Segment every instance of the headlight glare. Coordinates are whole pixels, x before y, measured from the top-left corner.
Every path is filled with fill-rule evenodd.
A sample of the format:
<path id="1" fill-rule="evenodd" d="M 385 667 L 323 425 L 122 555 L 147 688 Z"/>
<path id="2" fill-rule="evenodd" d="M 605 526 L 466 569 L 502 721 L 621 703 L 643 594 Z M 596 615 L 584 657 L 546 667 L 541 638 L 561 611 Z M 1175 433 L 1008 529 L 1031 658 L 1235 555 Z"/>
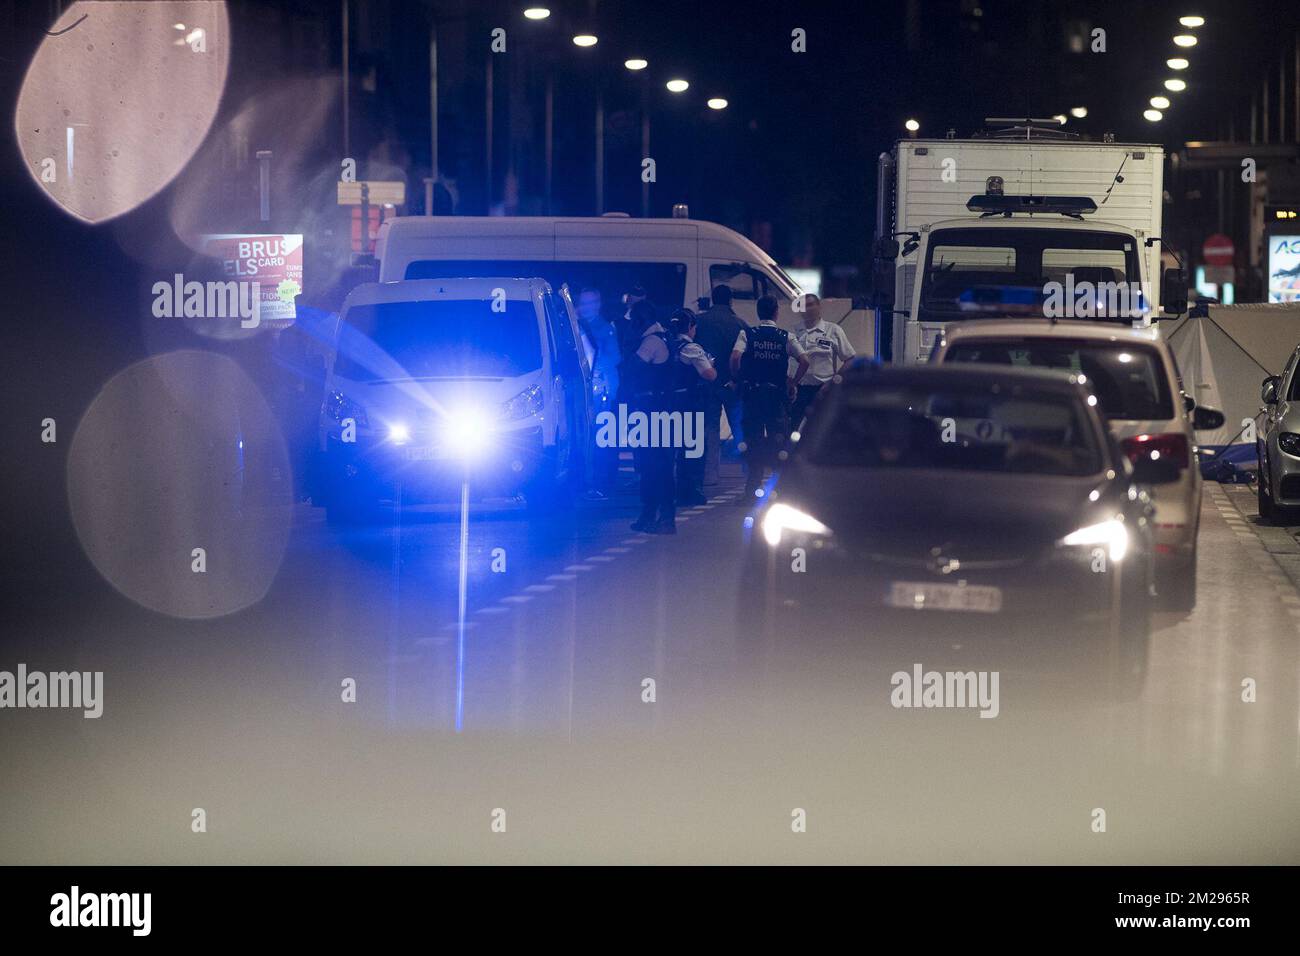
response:
<path id="1" fill-rule="evenodd" d="M 761 527 L 764 538 L 771 547 L 779 546 L 784 531 L 790 531 L 818 535 L 828 535 L 832 532 L 827 526 L 812 516 L 794 507 L 778 502 L 767 508 L 762 518 Z"/>
<path id="2" fill-rule="evenodd" d="M 1111 560 L 1117 562 L 1122 561 L 1128 550 L 1129 534 L 1123 522 L 1117 519 L 1113 519 L 1078 529 L 1062 539 L 1061 544 L 1068 546 L 1091 547 L 1106 546 Z"/>

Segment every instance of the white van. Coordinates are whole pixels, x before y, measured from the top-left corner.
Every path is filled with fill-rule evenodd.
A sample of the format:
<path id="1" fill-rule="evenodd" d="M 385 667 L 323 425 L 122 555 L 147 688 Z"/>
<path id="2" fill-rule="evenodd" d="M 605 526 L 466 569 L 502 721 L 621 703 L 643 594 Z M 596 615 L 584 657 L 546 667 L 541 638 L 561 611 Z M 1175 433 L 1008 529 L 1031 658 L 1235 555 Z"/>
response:
<path id="1" fill-rule="evenodd" d="M 575 290 L 586 285 L 600 289 L 608 310 L 637 283 L 645 288 L 651 300 L 663 308 L 691 307 L 719 284 L 732 288 L 734 311 L 747 323 L 756 323 L 756 299 L 765 294 L 775 295 L 781 305 L 780 325 L 791 330 L 798 326 L 793 303 L 802 290 L 765 251 L 738 233 L 716 223 L 685 218 L 643 219 L 608 213 L 600 217 L 397 217 L 382 224 L 376 246 L 381 282 L 488 274 L 542 276 L 555 287 L 564 284 Z M 865 310 L 853 311 L 850 299 L 824 299 L 821 315 L 825 321 L 841 323 L 859 355 L 874 355 L 874 318 Z"/>
<path id="2" fill-rule="evenodd" d="M 531 508 L 550 508 L 569 501 L 583 478 L 592 425 L 591 375 L 567 290 L 554 291 L 544 279 L 489 277 L 364 284 L 351 291 L 344 304 L 327 375 L 319 432 L 322 495 L 331 523 L 351 523 L 376 514 L 380 502 L 455 500 L 467 480 L 473 498 L 524 493 Z"/>

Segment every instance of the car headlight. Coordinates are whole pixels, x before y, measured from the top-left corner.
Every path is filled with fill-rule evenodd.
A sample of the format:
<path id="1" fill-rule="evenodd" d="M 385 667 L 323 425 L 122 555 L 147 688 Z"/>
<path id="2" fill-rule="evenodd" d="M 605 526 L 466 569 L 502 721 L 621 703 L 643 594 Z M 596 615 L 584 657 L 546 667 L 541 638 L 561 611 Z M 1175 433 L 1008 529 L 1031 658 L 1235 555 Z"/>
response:
<path id="1" fill-rule="evenodd" d="M 831 535 L 831 529 L 814 517 L 794 507 L 778 502 L 767 508 L 761 522 L 761 528 L 764 538 L 773 548 L 779 545 L 784 532 L 789 531 L 818 535 Z"/>
<path id="2" fill-rule="evenodd" d="M 1278 437 L 1278 444 L 1280 449 L 1284 452 L 1290 455 L 1300 457 L 1300 434 L 1285 432 L 1281 432 Z"/>
<path id="3" fill-rule="evenodd" d="M 349 418 L 353 419 L 358 427 L 368 427 L 368 422 L 365 410 L 361 405 L 353 401 L 341 392 L 333 391 L 327 395 L 324 405 L 325 412 L 335 421 L 340 423 Z"/>
<path id="4" fill-rule="evenodd" d="M 1113 519 L 1078 529 L 1063 538 L 1061 544 L 1068 546 L 1091 547 L 1106 546 L 1111 561 L 1120 562 L 1128 551 L 1129 534 L 1123 522 L 1117 519 Z"/>
<path id="5" fill-rule="evenodd" d="M 501 409 L 501 418 L 507 421 L 514 421 L 542 414 L 544 407 L 544 397 L 541 387 L 534 384 L 502 404 Z"/>

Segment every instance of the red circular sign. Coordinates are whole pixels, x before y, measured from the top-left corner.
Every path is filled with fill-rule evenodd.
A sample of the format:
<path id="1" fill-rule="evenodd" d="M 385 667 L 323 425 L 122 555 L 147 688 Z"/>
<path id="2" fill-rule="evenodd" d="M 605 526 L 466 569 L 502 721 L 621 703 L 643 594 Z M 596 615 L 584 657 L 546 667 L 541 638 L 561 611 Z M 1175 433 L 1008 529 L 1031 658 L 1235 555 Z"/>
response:
<path id="1" fill-rule="evenodd" d="M 1208 237 L 1203 244 L 1202 254 L 1204 263 L 1211 266 L 1229 266 L 1233 264 L 1235 252 L 1235 248 L 1232 240 L 1229 236 L 1222 234 L 1215 234 Z"/>

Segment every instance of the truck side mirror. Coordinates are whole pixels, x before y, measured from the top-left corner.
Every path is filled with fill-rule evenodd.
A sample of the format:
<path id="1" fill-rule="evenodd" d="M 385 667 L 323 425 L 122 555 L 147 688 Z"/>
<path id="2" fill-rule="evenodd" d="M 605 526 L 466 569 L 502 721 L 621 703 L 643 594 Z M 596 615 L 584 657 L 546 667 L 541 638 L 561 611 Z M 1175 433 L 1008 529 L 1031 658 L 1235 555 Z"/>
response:
<path id="1" fill-rule="evenodd" d="M 1164 312 L 1169 315 L 1181 315 L 1187 311 L 1188 303 L 1186 276 L 1181 269 L 1173 268 L 1164 270 L 1161 291 L 1161 299 Z"/>
<path id="2" fill-rule="evenodd" d="M 897 240 L 892 238 L 883 238 L 876 240 L 874 246 L 874 258 L 892 261 L 897 259 L 900 250 L 900 246 Z"/>
<path id="3" fill-rule="evenodd" d="M 1277 405 L 1278 391 L 1280 380 L 1277 376 L 1269 376 L 1262 381 L 1261 386 L 1261 398 L 1264 404 L 1269 405 Z"/>
<path id="4" fill-rule="evenodd" d="M 1226 420 L 1225 414 L 1221 411 L 1208 406 L 1198 405 L 1192 413 L 1192 425 L 1194 430 L 1201 431 L 1215 430 L 1222 427 Z"/>

